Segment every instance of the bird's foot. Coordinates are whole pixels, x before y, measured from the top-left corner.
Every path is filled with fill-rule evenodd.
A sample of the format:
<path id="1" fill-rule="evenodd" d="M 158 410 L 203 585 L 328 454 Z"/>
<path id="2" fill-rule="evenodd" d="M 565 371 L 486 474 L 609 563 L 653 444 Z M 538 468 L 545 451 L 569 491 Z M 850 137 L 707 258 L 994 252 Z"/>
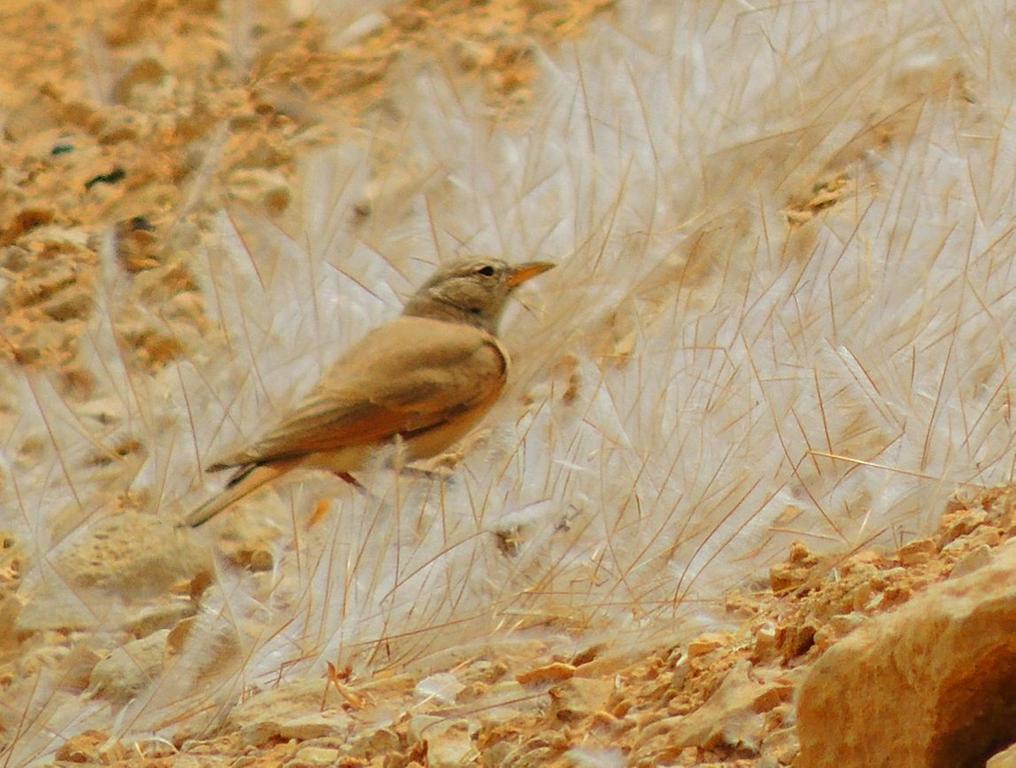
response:
<path id="1" fill-rule="evenodd" d="M 448 468 L 443 467 L 437 468 L 425 468 L 418 466 L 405 465 L 399 468 L 400 473 L 415 477 L 423 478 L 440 482 L 454 482 L 454 473 Z"/>

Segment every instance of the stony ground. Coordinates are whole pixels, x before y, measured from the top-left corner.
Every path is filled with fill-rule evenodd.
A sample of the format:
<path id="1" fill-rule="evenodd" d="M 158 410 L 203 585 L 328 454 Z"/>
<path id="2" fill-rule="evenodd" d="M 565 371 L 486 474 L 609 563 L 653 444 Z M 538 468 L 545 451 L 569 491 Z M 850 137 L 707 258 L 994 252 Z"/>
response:
<path id="1" fill-rule="evenodd" d="M 187 353 L 209 329 L 189 262 L 202 232 L 210 229 L 209 216 L 227 202 L 245 205 L 266 216 L 281 216 L 293 203 L 291 185 L 297 160 L 312 148 L 375 125 L 399 60 L 418 55 L 449 64 L 454 79 L 481 88 L 492 115 L 523 109 L 534 88 L 533 42 L 550 44 L 580 33 L 586 20 L 610 4 L 598 1 L 536 5 L 508 0 L 473 9 L 468 2 L 404 3 L 361 18 L 345 46 L 328 45 L 329 28 L 314 20 L 292 21 L 272 2 L 259 7 L 249 40 L 235 42 L 216 0 L 106 0 L 71 5 L 17 0 L 0 11 L 5 45 L 0 95 L 6 115 L 0 153 L 3 174 L 0 207 L 4 286 L 0 301 L 0 353 L 21 365 L 59 374 L 68 398 L 88 398 L 89 376 L 75 359 L 84 324 L 97 308 L 92 296 L 100 263 L 97 238 L 109 227 L 115 228 L 118 258 L 130 276 L 132 300 L 114 321 L 132 365 L 150 372 Z M 375 161 L 379 167 L 391 162 L 380 143 Z"/>
<path id="2" fill-rule="evenodd" d="M 766 766 L 873 765 L 877 756 L 895 755 L 892 765 L 978 765 L 1014 740 L 1006 719 L 1016 705 L 991 660 L 1016 656 L 1011 634 L 1014 549 L 1007 544 L 1016 531 L 1016 489 L 968 489 L 949 502 L 936 535 L 903 542 L 897 551 L 858 550 L 820 557 L 800 543 L 749 588 L 730 594 L 718 630 L 692 637 L 662 629 L 636 647 L 614 648 L 607 638 L 557 658 L 538 640 L 518 641 L 511 650 L 462 658 L 420 676 L 395 668 L 361 679 L 348 669 L 333 669 L 328 677 L 244 692 L 244 701 L 210 732 L 182 729 L 177 738 L 121 743 L 102 730 L 52 738 L 58 764 L 294 766 Z M 437 61 L 463 89 L 477 90 L 488 113 L 510 124 L 538 87 L 533 44 L 552 47 L 582 34 L 589 19 L 612 11 L 604 0 L 537 2 L 518 0 L 406 2 L 369 14 L 341 33 L 312 17 L 296 22 L 268 1 L 253 9 L 258 23 L 244 28 L 215 0 L 97 0 L 85 3 L 8 0 L 0 11 L 0 104 L 6 116 L 0 148 L 0 355 L 13 368 L 47 375 L 71 407 L 86 409 L 97 393 L 94 378 L 80 351 L 89 323 L 106 308 L 95 292 L 110 253 L 126 277 L 111 323 L 125 367 L 139 376 L 154 375 L 174 361 L 214 354 L 228 343 L 209 319 L 193 261 L 224 203 L 281 222 L 302 203 L 293 183 L 301 159 L 312 149 L 369 132 L 384 137 L 388 92 L 398 87 L 407 59 Z M 102 652 L 82 641 L 82 632 L 48 624 L 19 590 L 32 543 L 5 533 L 0 558 L 0 690 L 21 703 L 41 667 L 57 671 L 59 693 L 106 700 L 116 711 L 180 653 L 201 607 L 208 577 L 179 578 L 200 568 L 181 554 L 179 572 L 151 574 L 140 559 L 137 576 L 166 598 L 128 619 Z M 117 472 L 153 447 L 129 438 L 90 457 L 96 474 Z M 272 556 L 252 542 L 225 540 L 217 545 L 233 564 L 251 571 L 270 570 Z M 14 708 L 0 719 L 0 761 L 29 725 Z M 104 550 L 82 554 L 84 582 L 102 587 Z M 843 186 L 834 181 L 798 212 L 802 220 L 818 215 Z M 13 433 L 20 413 L 10 397 L 0 402 L 0 436 Z M 10 447 L 17 466 L 35 463 L 43 448 L 30 441 Z M 394 162 L 382 138 L 373 150 L 377 173 Z M 970 717 L 976 700 L 1003 713 L 987 722 Z M 127 516 L 126 536 L 142 540 L 146 520 Z M 145 501 L 124 494 L 117 502 L 129 513 Z M 357 211 L 365 219 L 378 212 L 369 198 Z M 923 661 L 932 647 L 942 648 L 934 666 Z"/>
<path id="3" fill-rule="evenodd" d="M 800 543 L 750 589 L 728 594 L 726 616 L 730 630 L 707 632 L 684 642 L 652 643 L 620 653 L 606 644 L 591 644 L 569 657 L 549 657 L 538 643 L 521 644 L 514 653 L 470 658 L 422 678 L 396 671 L 361 680 L 340 669 L 326 679 L 295 682 L 251 694 L 215 733 L 181 735 L 179 742 L 120 743 L 95 730 L 68 740 L 57 752 L 57 763 L 129 766 L 452 766 L 705 766 L 750 767 L 871 765 L 886 755 L 897 765 L 978 765 L 1008 743 L 1011 691 L 992 659 L 1012 651 L 1010 618 L 1016 601 L 1015 550 L 1009 543 L 1016 532 L 1016 488 L 983 491 L 950 502 L 936 535 L 908 542 L 894 553 L 867 549 L 819 558 Z M 966 709 L 955 704 L 999 710 L 1000 716 L 987 724 L 971 722 Z M 130 668 L 129 659 L 120 659 L 120 671 Z"/>

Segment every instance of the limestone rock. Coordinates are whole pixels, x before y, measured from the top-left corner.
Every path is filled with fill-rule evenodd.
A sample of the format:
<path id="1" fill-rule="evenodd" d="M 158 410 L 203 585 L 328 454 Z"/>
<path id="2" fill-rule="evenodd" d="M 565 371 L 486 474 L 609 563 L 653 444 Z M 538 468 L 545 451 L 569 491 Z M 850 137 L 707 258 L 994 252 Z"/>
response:
<path id="1" fill-rule="evenodd" d="M 576 747 L 568 751 L 565 756 L 575 768 L 623 768 L 626 764 L 623 753 L 619 749 L 614 748 Z"/>
<path id="2" fill-rule="evenodd" d="M 474 747 L 470 734 L 467 721 L 455 721 L 445 728 L 435 728 L 433 733 L 428 735 L 428 765 L 432 768 L 459 768 L 463 766 L 477 764 L 479 754 Z"/>
<path id="3" fill-rule="evenodd" d="M 310 714 L 281 721 L 278 725 L 278 736 L 283 739 L 294 739 L 301 741 L 320 738 L 339 737 L 345 737 L 351 720 L 343 713 L 334 711 L 324 712 L 315 712 Z"/>
<path id="4" fill-rule="evenodd" d="M 160 630 L 141 639 L 132 641 L 115 650 L 105 659 L 95 664 L 90 677 L 89 691 L 92 695 L 108 699 L 117 704 L 124 704 L 142 691 L 161 671 L 169 630 Z"/>
<path id="5" fill-rule="evenodd" d="M 868 621 L 820 657 L 803 684 L 799 702 L 800 764 L 815 768 L 864 768 L 877 765 L 911 768 L 979 765 L 1014 738 L 1013 722 L 1016 710 L 1016 638 L 1012 616 L 1016 615 L 1016 547 L 1011 544 L 998 551 L 994 561 L 963 577 L 937 584 L 896 611 Z"/>
<path id="6" fill-rule="evenodd" d="M 174 583 L 193 576 L 201 570 L 210 570 L 210 558 L 207 550 L 194 538 L 181 535 L 167 518 L 132 512 L 128 512 L 103 519 L 90 528 L 60 559 L 60 570 L 76 585 L 114 591 L 129 598 L 164 594 Z"/>
<path id="7" fill-rule="evenodd" d="M 91 648 L 83 644 L 79 644 L 72 647 L 63 659 L 60 667 L 61 671 L 61 685 L 64 689 L 78 692 L 86 690 L 90 684 L 92 672 L 97 664 L 101 661 L 99 654 Z"/>
<path id="8" fill-rule="evenodd" d="M 345 735 L 351 719 L 339 709 L 344 702 L 334 687 L 322 679 L 307 679 L 284 684 L 278 687 L 260 692 L 235 707 L 228 718 L 228 725 L 241 731 L 243 742 L 249 745 L 259 744 L 274 738 L 293 738 L 302 739 Z"/>
<path id="9" fill-rule="evenodd" d="M 431 715 L 422 714 L 412 716 L 409 721 L 407 732 L 410 742 L 420 742 L 431 739 L 434 733 L 448 726 L 452 722 L 445 718 L 435 715 Z"/>
<path id="10" fill-rule="evenodd" d="M 290 761 L 286 763 L 287 768 L 316 768 L 319 766 L 328 766 L 335 765 L 340 755 L 339 750 L 330 748 L 306 746 L 299 750 L 296 754 Z"/>
<path id="11" fill-rule="evenodd" d="M 771 758 L 779 765 L 791 765 L 799 752 L 799 742 L 795 727 L 787 727 L 775 730 L 766 736 L 762 744 L 763 757 Z"/>
<path id="12" fill-rule="evenodd" d="M 981 543 L 961 557 L 956 563 L 950 573 L 950 578 L 959 578 L 974 572 L 980 568 L 990 564 L 992 558 L 992 554 L 991 550 L 987 544 Z"/>
<path id="13" fill-rule="evenodd" d="M 691 713 L 662 719 L 645 728 L 640 738 L 639 756 L 656 753 L 665 746 L 670 751 L 686 747 L 699 747 L 707 749 L 722 746 L 733 747 L 757 754 L 765 723 L 762 715 L 793 694 L 793 683 L 778 679 L 768 681 L 755 679 L 750 661 L 741 661 L 729 672 L 720 686 L 704 705 Z"/>
<path id="14" fill-rule="evenodd" d="M 936 554 L 938 549 L 935 541 L 929 537 L 923 539 L 915 540 L 900 548 L 897 553 L 898 558 L 904 566 L 908 566 L 919 565 L 927 562 Z"/>
<path id="15" fill-rule="evenodd" d="M 356 729 L 356 734 L 347 743 L 350 755 L 359 758 L 372 759 L 379 756 L 383 756 L 397 752 L 401 749 L 402 744 L 398 733 L 390 728 L 386 727 L 374 728 L 370 727 L 364 728 Z"/>
<path id="16" fill-rule="evenodd" d="M 181 621 L 190 617 L 196 613 L 196 607 L 194 603 L 188 600 L 176 600 L 169 602 L 161 603 L 142 607 L 124 623 L 124 628 L 137 638 L 144 637 L 158 630 L 165 629 L 171 629 Z"/>
<path id="17" fill-rule="evenodd" d="M 563 722 L 572 722 L 591 715 L 605 707 L 608 698 L 614 689 L 614 681 L 610 679 L 582 678 L 575 677 L 551 688 L 549 692 L 552 716 Z"/>

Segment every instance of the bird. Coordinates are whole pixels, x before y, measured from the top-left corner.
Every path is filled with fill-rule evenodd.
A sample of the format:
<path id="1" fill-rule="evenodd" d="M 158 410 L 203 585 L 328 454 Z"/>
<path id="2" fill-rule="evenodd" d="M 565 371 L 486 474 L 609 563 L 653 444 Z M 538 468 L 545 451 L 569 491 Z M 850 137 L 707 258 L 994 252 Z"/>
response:
<path id="1" fill-rule="evenodd" d="M 497 257 L 460 258 L 438 270 L 407 300 L 401 316 L 371 331 L 337 360 L 304 399 L 252 444 L 209 465 L 206 471 L 234 470 L 224 489 L 185 516 L 184 524 L 196 528 L 259 488 L 298 468 L 327 470 L 362 488 L 353 475 L 379 448 L 399 441 L 404 459 L 410 461 L 437 455 L 468 433 L 498 400 L 507 380 L 510 358 L 497 337 L 501 317 L 511 293 L 520 285 L 556 266 L 553 262 L 535 261 L 512 265 Z"/>

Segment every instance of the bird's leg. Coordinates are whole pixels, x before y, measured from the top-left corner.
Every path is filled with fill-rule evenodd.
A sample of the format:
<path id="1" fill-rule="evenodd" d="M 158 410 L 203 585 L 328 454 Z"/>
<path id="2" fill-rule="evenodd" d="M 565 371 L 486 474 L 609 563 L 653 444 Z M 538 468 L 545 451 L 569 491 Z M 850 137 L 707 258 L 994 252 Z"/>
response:
<path id="1" fill-rule="evenodd" d="M 332 474 L 338 477 L 346 483 L 352 486 L 359 495 L 376 503 L 383 504 L 383 499 L 371 492 L 365 485 L 360 482 L 349 472 L 338 470 L 330 470 Z"/>
<path id="2" fill-rule="evenodd" d="M 386 466 L 399 474 L 425 478 L 431 480 L 448 481 L 451 474 L 450 468 L 438 463 L 426 460 L 418 460 L 414 461 L 407 456 L 406 445 L 401 435 L 397 435 L 393 441 L 395 449 L 393 454 L 386 462 Z"/>
<path id="3" fill-rule="evenodd" d="M 334 474 L 347 483 L 353 486 L 362 493 L 366 492 L 366 487 L 353 476 L 349 472 L 336 470 L 332 473 Z"/>

